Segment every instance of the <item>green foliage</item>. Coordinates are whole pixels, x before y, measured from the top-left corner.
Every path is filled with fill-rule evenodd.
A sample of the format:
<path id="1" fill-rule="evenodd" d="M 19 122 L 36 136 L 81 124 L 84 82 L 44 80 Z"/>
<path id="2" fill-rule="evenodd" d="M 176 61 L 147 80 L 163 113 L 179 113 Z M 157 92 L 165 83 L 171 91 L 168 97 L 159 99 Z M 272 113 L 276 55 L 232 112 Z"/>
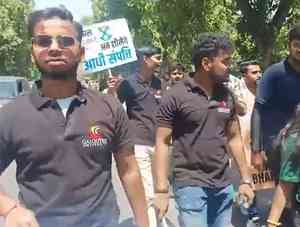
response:
<path id="1" fill-rule="evenodd" d="M 81 19 L 80 23 L 83 25 L 90 25 L 94 23 L 94 17 L 90 16 L 85 16 L 82 18 Z"/>
<path id="2" fill-rule="evenodd" d="M 257 59 L 262 61 L 266 66 L 273 61 L 278 61 L 287 55 L 286 34 L 290 27 L 298 20 L 300 12 L 300 0 L 201 0 L 203 1 L 195 0 L 92 0 L 95 18 L 100 21 L 122 17 L 127 18 L 130 28 L 135 40 L 136 46 L 151 44 L 159 47 L 163 49 L 164 53 L 169 59 L 181 62 L 188 66 L 190 65 L 190 55 L 192 47 L 195 41 L 199 39 L 200 32 L 224 32 L 228 33 L 236 45 L 236 50 L 235 58 L 237 62 L 242 59 Z"/>
<path id="3" fill-rule="evenodd" d="M 31 64 L 30 61 L 30 42 L 28 41 L 26 25 L 26 17 L 30 11 L 32 7 L 32 1 L 10 0 L 11 1 L 4 0 L 0 0 L 0 31 L 1 29 L 0 38 L 0 74 L 10 74 L 19 76 L 23 76 L 30 77 L 30 67 L 27 67 Z"/>
<path id="4" fill-rule="evenodd" d="M 94 16 L 99 20 L 105 20 L 120 17 L 126 17 L 135 40 L 136 46 L 148 45 L 150 44 L 162 48 L 166 57 L 188 64 L 190 64 L 190 55 L 193 44 L 198 39 L 201 32 L 214 31 L 226 31 L 230 33 L 235 29 L 231 24 L 233 20 L 228 13 L 232 12 L 224 6 L 224 0 L 205 1 L 193 0 L 163 0 L 159 1 L 141 0 L 93 0 Z"/>
<path id="5" fill-rule="evenodd" d="M 238 41 L 238 45 L 241 49 L 244 56 L 250 57 L 257 56 L 256 58 L 261 60 L 264 66 L 266 66 L 287 55 L 286 46 L 286 34 L 290 25 L 295 22 L 294 19 L 298 17 L 300 0 L 267 0 L 263 1 L 255 0 L 241 0 L 239 1 L 232 1 L 231 5 L 233 12 L 238 12 L 238 18 L 237 29 L 239 36 L 237 40 Z M 249 45 L 249 41 L 253 42 L 255 46 Z"/>

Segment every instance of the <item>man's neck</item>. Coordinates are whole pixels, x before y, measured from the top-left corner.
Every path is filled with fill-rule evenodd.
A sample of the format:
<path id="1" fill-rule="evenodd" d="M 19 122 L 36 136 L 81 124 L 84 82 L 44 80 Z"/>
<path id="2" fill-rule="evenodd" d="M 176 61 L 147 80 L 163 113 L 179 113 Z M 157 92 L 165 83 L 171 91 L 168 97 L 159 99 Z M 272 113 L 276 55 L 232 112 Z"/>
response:
<path id="1" fill-rule="evenodd" d="M 248 90 L 254 95 L 256 95 L 256 87 L 257 85 L 250 82 L 244 79 L 243 79 L 245 83 Z"/>
<path id="2" fill-rule="evenodd" d="M 288 61 L 291 66 L 296 72 L 300 73 L 300 62 L 294 59 L 295 58 L 288 57 Z"/>
<path id="3" fill-rule="evenodd" d="M 42 84 L 41 91 L 44 96 L 54 99 L 60 99 L 70 97 L 76 94 L 77 92 L 78 86 L 78 82 L 75 80 L 56 80 L 46 79 L 42 79 Z"/>
<path id="4" fill-rule="evenodd" d="M 211 97 L 213 93 L 214 85 L 210 79 L 209 80 L 209 76 L 200 72 L 196 72 L 193 77 L 194 80 L 196 84 L 197 84 L 202 88 L 208 97 Z"/>

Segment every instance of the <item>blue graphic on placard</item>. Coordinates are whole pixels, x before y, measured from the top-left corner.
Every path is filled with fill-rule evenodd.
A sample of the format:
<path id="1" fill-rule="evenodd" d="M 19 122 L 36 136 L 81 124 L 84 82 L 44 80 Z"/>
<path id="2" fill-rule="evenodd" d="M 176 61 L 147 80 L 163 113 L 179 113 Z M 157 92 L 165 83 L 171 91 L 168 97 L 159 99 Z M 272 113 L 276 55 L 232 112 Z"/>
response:
<path id="1" fill-rule="evenodd" d="M 109 26 L 103 26 L 105 27 L 98 28 L 100 33 L 100 38 L 101 40 L 107 42 L 105 41 L 109 41 L 112 37 L 112 36 L 109 32 Z"/>
<path id="2" fill-rule="evenodd" d="M 128 46 L 124 46 L 126 47 L 123 47 L 118 51 L 113 52 L 108 54 L 98 53 L 98 56 L 91 58 L 88 59 L 84 61 L 84 69 L 86 72 L 89 71 L 94 71 L 98 69 L 101 69 L 106 66 L 110 66 L 112 67 L 116 65 L 120 65 L 124 62 L 128 62 L 128 61 L 133 58 L 131 50 Z"/>

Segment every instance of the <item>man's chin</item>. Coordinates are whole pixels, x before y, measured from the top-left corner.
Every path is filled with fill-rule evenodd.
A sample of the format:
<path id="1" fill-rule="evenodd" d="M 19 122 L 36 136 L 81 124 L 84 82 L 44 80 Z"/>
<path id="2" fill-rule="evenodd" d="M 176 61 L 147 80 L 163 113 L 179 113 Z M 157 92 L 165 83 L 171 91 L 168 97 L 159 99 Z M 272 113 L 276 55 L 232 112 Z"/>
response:
<path id="1" fill-rule="evenodd" d="M 75 65 L 66 69 L 67 68 L 44 68 L 37 64 L 37 68 L 38 68 L 42 75 L 42 78 L 45 78 L 55 80 L 68 80 L 76 78 L 76 74 L 78 65 Z"/>
<path id="2" fill-rule="evenodd" d="M 50 72 L 42 72 L 42 78 L 54 80 L 68 80 L 76 78 L 76 74 L 74 73 L 63 71 L 52 71 Z"/>

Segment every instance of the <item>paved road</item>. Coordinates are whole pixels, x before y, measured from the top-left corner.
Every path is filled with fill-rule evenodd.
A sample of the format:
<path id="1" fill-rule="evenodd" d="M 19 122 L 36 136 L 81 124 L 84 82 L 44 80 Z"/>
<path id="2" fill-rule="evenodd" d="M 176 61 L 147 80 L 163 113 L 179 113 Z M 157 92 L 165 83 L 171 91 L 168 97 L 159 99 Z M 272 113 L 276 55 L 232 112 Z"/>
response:
<path id="1" fill-rule="evenodd" d="M 122 224 L 121 227 L 132 227 L 132 214 L 128 202 L 126 198 L 123 190 L 120 185 L 120 182 L 118 178 L 114 167 L 113 169 L 113 181 L 116 192 L 118 199 L 119 205 L 121 209 L 121 218 L 120 220 Z M 17 197 L 17 193 L 18 191 L 17 186 L 15 180 L 15 167 L 14 162 L 0 177 L 0 186 L 8 193 L 15 198 Z M 262 212 L 263 211 L 266 210 L 265 207 L 270 205 L 270 199 L 272 195 L 272 192 L 268 191 L 262 193 L 258 194 L 258 206 Z M 173 226 L 168 227 L 179 227 L 177 219 L 177 211 L 175 208 L 175 204 L 172 198 L 168 214 L 168 219 L 172 222 Z M 238 209 L 234 209 L 233 214 L 233 225 L 236 227 L 245 227 L 245 218 L 242 217 Z M 3 222 L 0 218 L 0 227 L 4 226 Z"/>

